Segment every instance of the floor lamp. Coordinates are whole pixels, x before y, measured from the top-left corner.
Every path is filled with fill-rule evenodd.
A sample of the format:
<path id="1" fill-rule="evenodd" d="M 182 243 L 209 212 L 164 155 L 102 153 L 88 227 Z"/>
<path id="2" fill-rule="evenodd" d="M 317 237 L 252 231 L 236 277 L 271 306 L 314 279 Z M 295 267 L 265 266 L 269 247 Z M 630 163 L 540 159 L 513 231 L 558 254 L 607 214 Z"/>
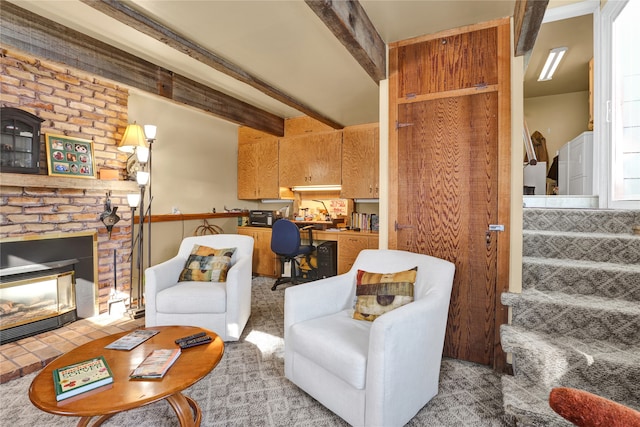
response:
<path id="1" fill-rule="evenodd" d="M 138 251 L 137 263 L 138 283 L 136 307 L 134 311 L 130 305 L 130 313 L 135 319 L 144 316 L 143 291 L 144 253 L 143 239 L 144 233 L 143 227 L 145 218 L 144 201 L 144 194 L 145 188 L 149 180 L 149 173 L 141 170 L 136 173 L 136 179 L 140 188 L 139 206 L 140 206 L 138 238 L 138 243 L 137 247 Z M 128 124 L 122 139 L 118 145 L 118 149 L 136 156 L 136 157 L 142 169 L 147 162 L 149 154 L 145 136 L 142 126 L 135 124 Z M 132 211 L 132 252 L 134 247 L 133 232 L 133 221 L 134 211 Z M 133 269 L 133 257 L 132 259 L 132 271 Z M 133 289 L 133 282 L 131 286 Z"/>

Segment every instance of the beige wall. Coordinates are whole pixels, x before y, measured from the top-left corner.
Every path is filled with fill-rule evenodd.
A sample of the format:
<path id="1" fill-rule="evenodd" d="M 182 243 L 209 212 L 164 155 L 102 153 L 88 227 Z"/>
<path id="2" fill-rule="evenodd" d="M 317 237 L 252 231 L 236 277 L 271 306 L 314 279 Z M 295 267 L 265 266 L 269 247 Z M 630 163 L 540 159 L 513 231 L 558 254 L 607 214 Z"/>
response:
<path id="1" fill-rule="evenodd" d="M 130 122 L 141 124 L 154 124 L 158 127 L 157 138 L 152 151 L 152 191 L 153 195 L 152 214 L 170 214 L 174 205 L 183 213 L 198 213 L 211 212 L 215 206 L 217 212 L 223 212 L 224 208 L 248 207 L 248 202 L 239 202 L 237 198 L 237 125 L 217 118 L 197 110 L 179 105 L 159 97 L 132 90 L 129 99 L 128 114 Z M 152 231 L 152 265 L 161 262 L 175 255 L 183 237 L 191 236 L 203 220 L 154 223 Z M 211 219 L 207 222 L 222 227 L 225 232 L 236 233 L 237 218 Z"/>
<path id="2" fill-rule="evenodd" d="M 551 161 L 560 147 L 588 129 L 587 128 L 589 118 L 588 103 L 588 91 L 524 99 L 524 116 L 530 132 L 540 131 L 546 139 L 547 150 Z"/>

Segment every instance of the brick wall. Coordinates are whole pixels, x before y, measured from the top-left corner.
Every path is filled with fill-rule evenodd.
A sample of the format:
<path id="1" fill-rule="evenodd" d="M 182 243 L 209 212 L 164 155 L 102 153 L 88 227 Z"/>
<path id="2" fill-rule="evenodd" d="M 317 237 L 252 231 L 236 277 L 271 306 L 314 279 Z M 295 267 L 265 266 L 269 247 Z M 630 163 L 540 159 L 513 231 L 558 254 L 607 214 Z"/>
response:
<path id="1" fill-rule="evenodd" d="M 122 180 L 124 173 L 127 156 L 116 149 L 128 122 L 127 111 L 128 89 L 71 69 L 65 66 L 41 60 L 12 50 L 0 48 L 0 105 L 22 109 L 44 119 L 41 128 L 41 175 L 47 176 L 47 164 L 45 157 L 44 134 L 49 133 L 93 140 L 96 170 L 103 168 L 117 169 Z M 95 231 L 98 235 L 98 280 L 100 313 L 106 311 L 108 297 L 114 281 L 113 251 L 116 250 L 116 271 L 118 290 L 129 289 L 131 238 L 131 213 L 126 200 L 126 193 L 121 190 L 111 192 L 111 204 L 118 207 L 118 215 L 122 218 L 114 228 L 110 238 L 98 215 L 103 212 L 107 190 L 96 190 L 91 186 L 93 180 L 78 178 L 68 178 L 87 181 L 86 189 L 4 186 L 0 180 L 0 238 L 16 237 L 55 233 L 67 233 L 81 231 Z"/>

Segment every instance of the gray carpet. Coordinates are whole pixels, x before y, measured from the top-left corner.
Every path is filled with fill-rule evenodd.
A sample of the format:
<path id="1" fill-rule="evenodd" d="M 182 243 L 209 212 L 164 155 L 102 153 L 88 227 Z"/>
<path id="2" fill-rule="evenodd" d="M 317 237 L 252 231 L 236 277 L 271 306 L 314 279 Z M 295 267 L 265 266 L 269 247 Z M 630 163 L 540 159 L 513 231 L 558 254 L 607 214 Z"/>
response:
<path id="1" fill-rule="evenodd" d="M 254 281 L 252 314 L 240 342 L 227 343 L 223 359 L 213 372 L 184 392 L 199 403 L 203 411 L 202 426 L 339 426 L 347 424 L 284 378 L 283 353 L 283 306 L 284 286 L 274 292 L 269 289 L 274 280 L 257 277 Z M 407 426 L 509 426 L 502 407 L 501 377 L 486 367 L 446 358 L 442 363 L 439 394 L 421 410 Z M 71 426 L 77 424 L 77 418 L 55 416 L 40 411 L 29 402 L 27 391 L 35 373 L 22 378 L 0 385 L 0 418 L 3 426 Z M 104 426 L 178 426 L 177 420 L 168 403 L 160 402 L 145 407 L 118 414 L 106 422 Z"/>

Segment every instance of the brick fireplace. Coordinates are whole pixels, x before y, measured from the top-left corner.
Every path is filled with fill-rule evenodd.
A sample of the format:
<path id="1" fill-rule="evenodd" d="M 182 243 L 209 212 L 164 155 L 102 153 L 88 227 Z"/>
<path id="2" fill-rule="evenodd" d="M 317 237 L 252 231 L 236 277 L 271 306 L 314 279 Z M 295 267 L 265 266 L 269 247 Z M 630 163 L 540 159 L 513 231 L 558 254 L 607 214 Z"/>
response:
<path id="1" fill-rule="evenodd" d="M 24 110 L 43 119 L 41 129 L 40 174 L 24 174 L 0 173 L 0 245 L 5 249 L 3 242 L 18 239 L 36 239 L 53 235 L 65 236 L 75 233 L 96 233 L 96 252 L 95 303 L 100 314 L 108 311 L 108 300 L 115 283 L 119 291 L 130 292 L 131 214 L 126 201 L 126 193 L 139 191 L 135 183 L 123 180 L 127 156 L 116 149 L 128 123 L 127 111 L 128 89 L 62 65 L 38 59 L 20 52 L 0 47 L 0 105 Z M 118 171 L 119 181 L 48 176 L 43 136 L 48 133 L 93 140 L 96 170 L 109 169 Z M 113 206 L 118 206 L 121 219 L 109 234 L 99 218 L 108 193 Z"/>

